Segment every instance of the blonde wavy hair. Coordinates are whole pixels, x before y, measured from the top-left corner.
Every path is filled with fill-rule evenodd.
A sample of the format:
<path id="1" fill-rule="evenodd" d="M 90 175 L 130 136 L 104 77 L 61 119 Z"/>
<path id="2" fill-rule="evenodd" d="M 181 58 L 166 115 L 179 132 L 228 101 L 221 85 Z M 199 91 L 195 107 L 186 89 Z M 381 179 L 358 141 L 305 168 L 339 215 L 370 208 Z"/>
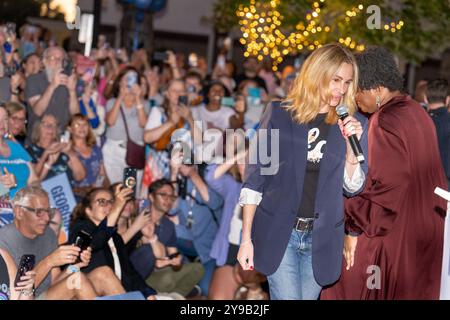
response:
<path id="1" fill-rule="evenodd" d="M 315 119 L 318 114 L 321 107 L 324 103 L 330 101 L 332 94 L 329 84 L 335 74 L 344 62 L 353 65 L 353 78 L 352 82 L 343 98 L 343 103 L 347 105 L 349 114 L 353 115 L 357 108 L 355 101 L 355 95 L 357 91 L 358 77 L 358 68 L 353 54 L 347 49 L 337 44 L 329 44 L 315 50 L 305 61 L 299 73 L 294 81 L 293 85 L 286 99 L 283 103 L 292 114 L 293 119 L 297 122 L 303 124 L 307 123 Z M 337 122 L 338 118 L 334 108 L 330 108 L 325 121 L 329 124 L 333 124 Z"/>

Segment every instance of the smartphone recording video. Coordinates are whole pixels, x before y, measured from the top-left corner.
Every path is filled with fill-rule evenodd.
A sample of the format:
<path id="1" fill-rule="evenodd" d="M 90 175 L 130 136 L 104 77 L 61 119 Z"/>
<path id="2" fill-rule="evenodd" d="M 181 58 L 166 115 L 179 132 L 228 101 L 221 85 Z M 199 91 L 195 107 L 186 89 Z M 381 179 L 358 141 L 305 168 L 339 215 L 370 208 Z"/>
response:
<path id="1" fill-rule="evenodd" d="M 127 76 L 127 86 L 130 90 L 135 84 L 137 84 L 138 77 L 136 72 L 129 72 Z"/>
<path id="2" fill-rule="evenodd" d="M 223 97 L 221 100 L 221 105 L 224 106 L 230 107 L 232 108 L 234 107 L 236 103 L 234 98 L 232 97 Z"/>
<path id="3" fill-rule="evenodd" d="M 184 96 L 179 96 L 178 101 L 178 103 L 181 107 L 181 105 L 186 106 L 188 106 L 188 96 L 186 96 L 182 95 Z"/>
<path id="4" fill-rule="evenodd" d="M 70 140 L 70 132 L 66 130 L 62 136 L 61 135 L 60 142 L 63 143 L 68 143 Z"/>
<path id="5" fill-rule="evenodd" d="M 63 73 L 69 77 L 72 75 L 73 69 L 73 65 L 71 61 L 72 60 L 67 60 L 64 65 Z"/>
<path id="6" fill-rule="evenodd" d="M 123 185 L 127 188 L 133 189 L 133 193 L 132 195 L 134 199 L 136 195 L 137 171 L 135 168 L 128 167 L 124 169 L 123 176 Z"/>

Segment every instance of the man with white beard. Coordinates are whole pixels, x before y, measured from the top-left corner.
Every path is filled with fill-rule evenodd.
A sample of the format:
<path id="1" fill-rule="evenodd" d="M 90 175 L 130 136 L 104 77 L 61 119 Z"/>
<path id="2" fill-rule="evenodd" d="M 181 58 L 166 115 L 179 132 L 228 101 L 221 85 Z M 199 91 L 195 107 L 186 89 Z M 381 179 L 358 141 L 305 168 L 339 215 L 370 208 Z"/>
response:
<path id="1" fill-rule="evenodd" d="M 64 68 L 68 61 L 67 55 L 63 49 L 59 47 L 50 47 L 44 51 L 43 58 L 44 70 L 27 78 L 25 91 L 25 95 L 29 106 L 28 113 L 28 126 L 29 130 L 33 130 L 33 125 L 36 120 L 47 114 L 53 114 L 59 121 L 61 130 L 65 129 L 67 123 L 72 115 L 80 112 L 76 91 L 77 78 L 74 72 L 69 76 L 63 72 Z"/>

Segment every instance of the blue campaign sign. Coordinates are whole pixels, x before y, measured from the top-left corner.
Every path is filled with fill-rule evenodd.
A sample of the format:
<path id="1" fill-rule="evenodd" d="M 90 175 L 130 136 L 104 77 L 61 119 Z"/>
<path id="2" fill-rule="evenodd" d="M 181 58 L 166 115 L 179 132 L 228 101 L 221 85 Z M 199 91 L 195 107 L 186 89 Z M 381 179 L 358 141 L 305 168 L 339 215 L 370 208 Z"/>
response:
<path id="1" fill-rule="evenodd" d="M 2 227 L 12 222 L 13 220 L 13 212 L 12 207 L 9 201 L 0 200 L 0 227 Z"/>
<path id="2" fill-rule="evenodd" d="M 41 183 L 42 187 L 48 192 L 51 207 L 58 208 L 61 213 L 63 223 L 63 227 L 67 236 L 68 232 L 71 214 L 76 205 L 76 201 L 74 196 L 72 190 L 71 186 L 66 174 L 63 173 L 54 177 L 53 177 L 46 180 Z"/>

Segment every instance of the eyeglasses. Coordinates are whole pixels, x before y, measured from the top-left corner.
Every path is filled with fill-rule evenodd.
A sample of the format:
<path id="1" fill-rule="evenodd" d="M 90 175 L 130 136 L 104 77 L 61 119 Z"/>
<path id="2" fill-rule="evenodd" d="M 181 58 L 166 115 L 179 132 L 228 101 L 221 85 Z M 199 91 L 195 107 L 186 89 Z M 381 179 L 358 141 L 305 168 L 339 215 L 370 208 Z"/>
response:
<path id="1" fill-rule="evenodd" d="M 27 211 L 32 212 L 39 218 L 46 214 L 48 215 L 51 220 L 55 214 L 55 209 L 53 208 L 33 208 L 26 206 L 22 205 L 18 205 L 18 206 L 27 210 Z"/>
<path id="2" fill-rule="evenodd" d="M 155 194 L 160 196 L 164 199 L 168 199 L 173 201 L 177 199 L 177 196 L 173 195 L 174 194 L 160 193 L 155 193 Z"/>
<path id="3" fill-rule="evenodd" d="M 25 118 L 21 118 L 13 116 L 9 118 L 15 122 L 26 123 L 27 123 L 27 119 Z"/>
<path id="4" fill-rule="evenodd" d="M 57 127 L 57 125 L 56 124 L 46 123 L 42 123 L 42 127 L 46 128 L 47 129 L 56 129 Z"/>
<path id="5" fill-rule="evenodd" d="M 64 59 L 64 57 L 51 56 L 50 55 L 47 59 L 52 62 L 56 61 L 58 62 L 62 62 Z"/>
<path id="6" fill-rule="evenodd" d="M 109 199 L 99 198 L 100 199 L 96 199 L 96 203 L 97 202 L 99 206 L 104 207 L 108 206 L 106 205 L 111 205 L 115 202 L 114 201 L 113 199 Z"/>

